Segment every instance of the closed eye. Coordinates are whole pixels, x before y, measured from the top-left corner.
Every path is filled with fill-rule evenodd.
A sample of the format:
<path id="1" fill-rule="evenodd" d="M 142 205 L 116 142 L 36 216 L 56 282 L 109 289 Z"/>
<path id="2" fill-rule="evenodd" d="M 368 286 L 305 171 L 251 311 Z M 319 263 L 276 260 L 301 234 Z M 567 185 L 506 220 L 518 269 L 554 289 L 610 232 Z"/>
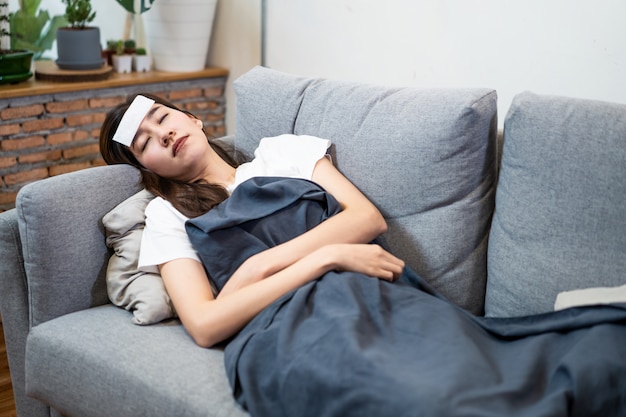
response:
<path id="1" fill-rule="evenodd" d="M 151 138 L 149 135 L 143 143 L 141 150 L 141 152 L 144 152 Z"/>

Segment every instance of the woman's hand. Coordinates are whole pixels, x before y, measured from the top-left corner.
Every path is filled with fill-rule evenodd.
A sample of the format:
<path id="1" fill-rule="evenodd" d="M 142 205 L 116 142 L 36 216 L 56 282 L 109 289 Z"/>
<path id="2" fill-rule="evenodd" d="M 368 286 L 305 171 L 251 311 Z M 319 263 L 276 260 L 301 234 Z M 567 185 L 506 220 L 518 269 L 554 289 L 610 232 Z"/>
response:
<path id="1" fill-rule="evenodd" d="M 319 249 L 330 258 L 335 270 L 358 272 L 370 276 L 393 282 L 401 275 L 405 265 L 404 261 L 391 254 L 380 246 L 375 244 L 332 244 Z"/>

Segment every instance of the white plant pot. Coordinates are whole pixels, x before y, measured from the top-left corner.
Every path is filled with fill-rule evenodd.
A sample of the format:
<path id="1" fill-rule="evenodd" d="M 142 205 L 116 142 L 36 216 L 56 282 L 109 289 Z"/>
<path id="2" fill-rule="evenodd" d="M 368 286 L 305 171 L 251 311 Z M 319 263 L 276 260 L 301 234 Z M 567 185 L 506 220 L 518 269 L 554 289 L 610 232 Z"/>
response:
<path id="1" fill-rule="evenodd" d="M 159 0 L 154 2 L 150 10 L 142 14 L 145 26 L 147 42 L 152 57 L 154 61 L 154 69 L 162 71 L 185 72 L 199 71 L 205 68 L 212 30 L 217 0 Z"/>
<path id="2" fill-rule="evenodd" d="M 138 72 L 145 72 L 150 71 L 151 67 L 151 57 L 148 55 L 133 55 L 133 69 Z"/>
<path id="3" fill-rule="evenodd" d="M 113 55 L 112 59 L 114 68 L 116 72 L 121 73 L 130 73 L 132 70 L 132 55 Z"/>

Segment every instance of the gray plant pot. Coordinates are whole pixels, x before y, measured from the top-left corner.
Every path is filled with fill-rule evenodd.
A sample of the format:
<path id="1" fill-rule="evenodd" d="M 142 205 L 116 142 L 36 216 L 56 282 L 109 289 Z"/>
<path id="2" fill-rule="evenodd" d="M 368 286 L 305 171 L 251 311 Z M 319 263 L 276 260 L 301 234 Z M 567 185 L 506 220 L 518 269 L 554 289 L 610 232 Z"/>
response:
<path id="1" fill-rule="evenodd" d="M 57 29 L 56 35 L 57 45 L 57 53 L 58 57 L 56 61 L 58 67 L 62 69 L 73 70 L 87 70 L 100 68 L 104 65 L 105 61 L 102 55 L 100 39 L 100 32 L 98 27 L 87 27 L 83 29 L 75 29 L 67 27 Z"/>

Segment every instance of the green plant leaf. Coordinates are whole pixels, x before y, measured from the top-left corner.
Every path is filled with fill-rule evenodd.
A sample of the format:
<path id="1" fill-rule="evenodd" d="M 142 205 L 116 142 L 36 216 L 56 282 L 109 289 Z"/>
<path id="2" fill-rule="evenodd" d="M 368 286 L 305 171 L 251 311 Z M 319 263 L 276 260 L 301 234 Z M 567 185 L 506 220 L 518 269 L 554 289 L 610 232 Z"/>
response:
<path id="1" fill-rule="evenodd" d="M 68 24 L 67 19 L 63 16 L 54 16 L 50 22 L 50 24 L 45 32 L 41 34 L 39 44 L 46 50 L 51 49 L 52 46 L 56 38 L 56 32 L 58 28 L 67 26 Z"/>
<path id="2" fill-rule="evenodd" d="M 19 10 L 12 16 L 11 25 L 11 29 L 12 37 L 26 42 L 35 43 L 39 38 L 41 33 L 49 20 L 49 15 L 47 11 L 43 10 L 36 16 L 27 14 Z"/>
<path id="3" fill-rule="evenodd" d="M 35 16 L 38 9 L 41 3 L 41 0 L 20 0 L 20 4 L 21 10 L 25 15 L 31 16 Z"/>
<path id="4" fill-rule="evenodd" d="M 84 29 L 86 25 L 94 20 L 96 16 L 96 12 L 92 10 L 90 0 L 62 0 L 66 5 L 65 15 L 69 23 L 73 28 Z"/>
<path id="5" fill-rule="evenodd" d="M 117 0 L 117 2 L 129 12 L 132 13 L 137 13 L 134 8 L 134 0 Z M 154 2 L 156 0 L 141 0 L 140 3 L 141 4 L 140 9 L 138 13 L 144 13 L 145 11 L 149 10 L 151 6 Z"/>
<path id="6" fill-rule="evenodd" d="M 40 59 L 43 53 L 51 48 L 56 37 L 56 32 L 57 28 L 69 25 L 65 16 L 58 15 L 51 18 L 47 10 L 41 10 L 37 13 L 41 0 L 23 0 L 21 4 L 23 8 L 11 14 L 11 47 L 14 49 L 27 49 L 34 52 L 34 59 Z"/>

